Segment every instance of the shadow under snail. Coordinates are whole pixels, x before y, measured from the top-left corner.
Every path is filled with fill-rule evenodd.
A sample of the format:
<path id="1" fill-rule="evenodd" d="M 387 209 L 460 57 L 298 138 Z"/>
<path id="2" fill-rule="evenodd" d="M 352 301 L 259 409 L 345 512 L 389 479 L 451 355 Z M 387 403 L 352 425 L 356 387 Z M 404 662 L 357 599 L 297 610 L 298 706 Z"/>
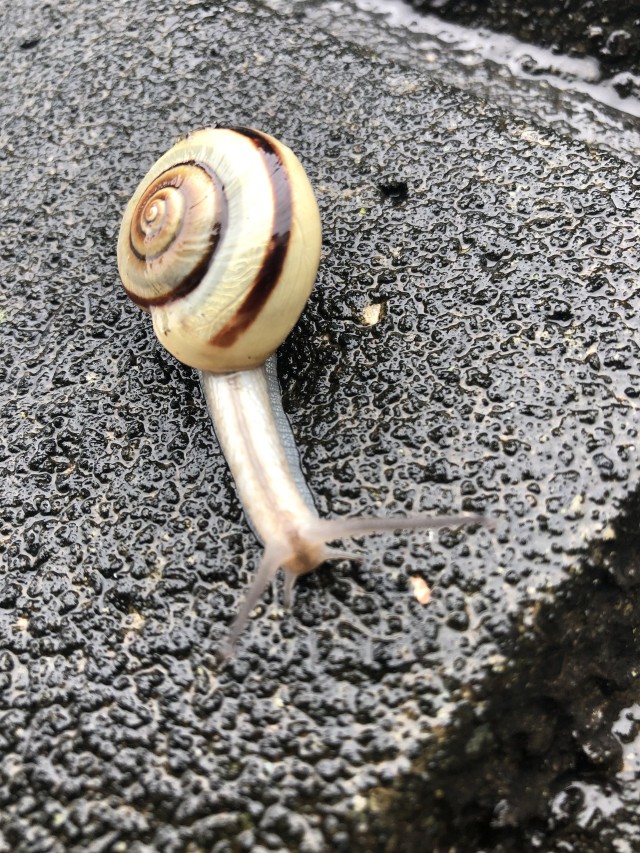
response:
<path id="1" fill-rule="evenodd" d="M 280 568 L 285 571 L 284 604 L 290 607 L 295 580 L 328 560 L 360 558 L 327 544 L 344 538 L 383 531 L 452 527 L 484 521 L 481 516 L 465 516 L 320 519 L 300 469 L 294 442 L 280 399 L 273 353 L 294 326 L 313 288 L 320 256 L 321 224 L 315 196 L 300 162 L 288 147 L 265 133 L 242 126 L 195 131 L 174 146 L 152 166 L 128 203 L 118 237 L 118 268 L 126 292 L 137 305 L 150 312 L 156 337 L 177 359 L 198 370 L 214 428 L 252 528 L 264 545 L 262 560 L 228 635 L 228 650 L 232 648 L 255 605 Z"/>

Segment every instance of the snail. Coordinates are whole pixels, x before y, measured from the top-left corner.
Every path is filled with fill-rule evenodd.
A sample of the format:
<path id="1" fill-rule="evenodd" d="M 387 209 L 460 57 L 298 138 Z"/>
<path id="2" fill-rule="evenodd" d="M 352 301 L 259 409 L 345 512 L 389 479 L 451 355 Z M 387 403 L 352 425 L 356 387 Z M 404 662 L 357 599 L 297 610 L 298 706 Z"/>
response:
<path id="1" fill-rule="evenodd" d="M 281 404 L 273 354 L 294 326 L 314 286 L 321 250 L 321 225 L 316 199 L 303 167 L 291 150 L 268 134 L 244 127 L 221 127 L 192 132 L 157 161 L 135 191 L 124 213 L 118 240 L 118 268 L 126 292 L 135 303 L 150 313 L 157 338 L 177 359 L 198 370 L 215 430 L 252 528 L 265 547 L 261 562 L 228 634 L 227 647 L 231 651 L 250 614 L 280 568 L 285 572 L 284 605 L 290 607 L 295 579 L 331 559 L 360 559 L 328 544 L 344 538 L 383 531 L 448 527 L 483 522 L 482 516 L 465 516 L 320 519 L 300 469 L 293 437 Z"/>

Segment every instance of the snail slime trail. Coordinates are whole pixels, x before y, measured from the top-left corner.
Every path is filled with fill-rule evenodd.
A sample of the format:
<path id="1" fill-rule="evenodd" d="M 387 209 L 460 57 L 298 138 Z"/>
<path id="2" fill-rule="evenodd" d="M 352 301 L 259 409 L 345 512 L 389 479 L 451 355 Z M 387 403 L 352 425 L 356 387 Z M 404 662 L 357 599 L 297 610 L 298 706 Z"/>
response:
<path id="1" fill-rule="evenodd" d="M 153 165 L 127 205 L 118 239 L 118 268 L 125 290 L 136 304 L 150 312 L 156 337 L 179 361 L 198 369 L 213 424 L 251 526 L 265 547 L 262 559 L 229 632 L 225 650 L 230 653 L 251 612 L 280 568 L 285 572 L 284 603 L 290 607 L 295 579 L 331 559 L 360 559 L 327 543 L 355 536 L 386 531 L 439 528 L 484 523 L 482 516 L 319 518 L 298 464 L 294 441 L 280 402 L 272 355 L 296 323 L 314 285 L 321 250 L 321 226 L 316 199 L 304 169 L 292 151 L 277 139 L 254 129 L 231 127 L 195 131 L 176 144 Z"/>

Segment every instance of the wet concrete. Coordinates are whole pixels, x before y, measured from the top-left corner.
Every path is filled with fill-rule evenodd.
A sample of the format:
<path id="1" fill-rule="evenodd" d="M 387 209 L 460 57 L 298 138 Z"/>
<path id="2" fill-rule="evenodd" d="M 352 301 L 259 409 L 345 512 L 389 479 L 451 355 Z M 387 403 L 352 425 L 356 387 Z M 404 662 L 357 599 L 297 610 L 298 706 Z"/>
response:
<path id="1" fill-rule="evenodd" d="M 540 45 L 568 56 L 594 56 L 609 77 L 629 70 L 637 75 L 640 70 L 640 10 L 636 2 L 620 3 L 615 0 L 570 0 L 560 3 L 555 0 L 518 0 L 511 2 L 504 0 L 484 0 L 480 2 L 467 2 L 463 0 L 410 0 L 411 4 L 421 11 L 435 14 L 445 19 L 476 28 L 485 27 L 494 32 L 507 32 L 528 43 Z"/>
<path id="2" fill-rule="evenodd" d="M 2 393 L 0 657 L 2 682 L 1 851 L 438 850 L 599 849 L 635 839 L 637 817 L 604 825 L 577 819 L 589 785 L 614 780 L 636 732 L 638 450 L 638 174 L 634 164 L 428 78 L 417 68 L 392 63 L 253 3 L 125 6 L 69 3 L 54 7 L 13 6 L 2 33 L 3 174 L 1 274 Z M 182 132 L 217 122 L 255 125 L 280 137 L 298 152 L 318 193 L 325 233 L 322 268 L 309 307 L 280 353 L 280 375 L 305 470 L 322 513 L 483 510 L 497 519 L 497 530 L 371 539 L 364 565 L 323 569 L 303 581 L 291 615 L 267 604 L 251 622 L 234 662 L 222 669 L 214 657 L 259 553 L 212 435 L 195 375 L 157 346 L 147 319 L 127 301 L 116 279 L 115 241 L 122 208 L 143 171 Z M 419 575 L 434 588 L 431 603 L 419 605 L 409 580 Z"/>

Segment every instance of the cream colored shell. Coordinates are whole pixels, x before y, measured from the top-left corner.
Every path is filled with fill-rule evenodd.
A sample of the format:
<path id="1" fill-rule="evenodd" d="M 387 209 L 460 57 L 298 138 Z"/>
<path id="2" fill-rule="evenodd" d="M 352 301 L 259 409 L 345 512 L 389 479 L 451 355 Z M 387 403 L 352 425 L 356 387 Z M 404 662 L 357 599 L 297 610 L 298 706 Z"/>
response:
<path id="1" fill-rule="evenodd" d="M 137 189 L 126 208 L 118 239 L 118 267 L 125 289 L 138 304 L 150 310 L 157 338 L 180 362 L 219 374 L 258 366 L 279 346 L 296 322 L 313 287 L 320 255 L 321 231 L 318 208 L 310 183 L 298 159 L 289 148 L 265 133 L 239 128 L 198 130 L 177 144 L 155 163 Z M 199 284 L 180 296 L 181 282 L 189 283 L 196 277 Z M 155 227 L 159 224 L 172 230 L 167 239 Z M 155 181 L 161 189 L 158 194 L 148 189 Z M 280 233 L 284 224 L 288 223 L 288 235 Z M 173 185 L 164 188 L 168 175 Z"/>

